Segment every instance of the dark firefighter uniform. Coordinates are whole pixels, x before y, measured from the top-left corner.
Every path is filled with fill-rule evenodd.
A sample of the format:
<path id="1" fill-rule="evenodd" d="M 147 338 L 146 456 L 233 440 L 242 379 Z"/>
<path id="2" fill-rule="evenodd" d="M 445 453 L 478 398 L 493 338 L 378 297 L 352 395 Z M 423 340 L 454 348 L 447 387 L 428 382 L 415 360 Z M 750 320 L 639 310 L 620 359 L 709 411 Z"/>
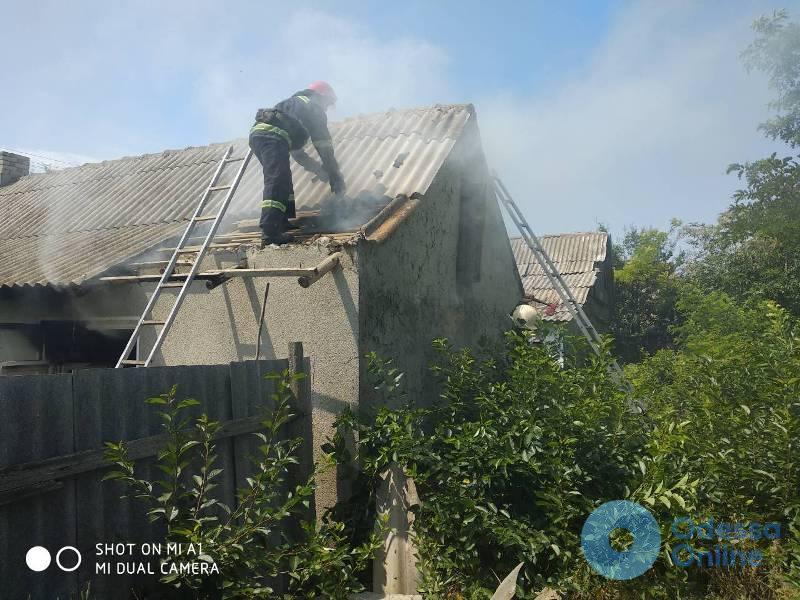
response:
<path id="1" fill-rule="evenodd" d="M 250 130 L 249 145 L 262 165 L 264 181 L 262 208 L 260 223 L 264 238 L 268 240 L 281 236 L 286 228 L 288 219 L 295 217 L 295 207 L 292 177 L 290 166 L 290 154 L 303 167 L 329 183 L 333 193 L 344 193 L 344 182 L 336 159 L 327 125 L 327 118 L 324 106 L 315 99 L 317 92 L 307 89 L 296 93 L 270 109 L 260 109 L 256 115 L 256 122 Z M 322 161 L 321 166 L 302 149 L 310 137 Z"/>

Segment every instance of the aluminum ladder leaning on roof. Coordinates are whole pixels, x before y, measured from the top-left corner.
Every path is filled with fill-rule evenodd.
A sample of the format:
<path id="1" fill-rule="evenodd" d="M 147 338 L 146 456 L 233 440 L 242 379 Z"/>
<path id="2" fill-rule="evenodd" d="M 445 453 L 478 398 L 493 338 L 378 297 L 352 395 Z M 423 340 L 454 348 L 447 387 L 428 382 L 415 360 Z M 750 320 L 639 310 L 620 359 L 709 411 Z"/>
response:
<path id="1" fill-rule="evenodd" d="M 222 157 L 190 220 L 141 316 L 138 321 L 126 346 L 116 364 L 116 369 L 128 366 L 149 366 L 155 354 L 161 346 L 193 282 L 208 248 L 211 243 L 241 180 L 244 172 L 252 156 L 252 152 L 249 148 L 245 157 L 231 158 L 234 146 L 229 146 Z M 184 281 L 180 282 L 171 281 L 180 254 L 186 254 L 185 245 L 195 227 L 200 223 L 213 221 L 211 226 L 195 255 L 194 261 Z M 145 360 L 131 360 L 127 358 L 133 350 L 139 338 L 143 326 L 152 326 L 161 327 L 154 344 Z M 181 287 L 165 320 L 160 321 L 147 318 L 164 289 Z M 226 164 L 241 162 L 233 180 L 230 184 L 218 185 L 218 180 Z M 225 197 L 216 213 L 205 215 L 204 211 L 212 194 L 225 190 Z"/>
<path id="2" fill-rule="evenodd" d="M 497 197 L 505 208 L 548 279 L 550 284 L 560 297 L 561 302 L 567 309 L 591 347 L 595 354 L 600 355 L 601 338 L 581 306 L 572 293 L 555 264 L 542 246 L 504 185 L 497 175 L 493 172 L 492 176 Z M 627 393 L 632 391 L 630 385 L 617 361 L 613 360 L 609 369 Z"/>

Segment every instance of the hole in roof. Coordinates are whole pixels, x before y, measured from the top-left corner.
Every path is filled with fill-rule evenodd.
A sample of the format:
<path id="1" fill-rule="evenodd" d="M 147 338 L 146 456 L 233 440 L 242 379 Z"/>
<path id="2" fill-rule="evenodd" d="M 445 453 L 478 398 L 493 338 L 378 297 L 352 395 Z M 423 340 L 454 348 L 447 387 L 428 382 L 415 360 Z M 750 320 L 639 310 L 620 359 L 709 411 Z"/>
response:
<path id="1" fill-rule="evenodd" d="M 395 168 L 399 168 L 403 163 L 408 156 L 410 154 L 407 152 L 403 152 L 398 155 L 395 160 L 393 164 L 394 169 Z"/>

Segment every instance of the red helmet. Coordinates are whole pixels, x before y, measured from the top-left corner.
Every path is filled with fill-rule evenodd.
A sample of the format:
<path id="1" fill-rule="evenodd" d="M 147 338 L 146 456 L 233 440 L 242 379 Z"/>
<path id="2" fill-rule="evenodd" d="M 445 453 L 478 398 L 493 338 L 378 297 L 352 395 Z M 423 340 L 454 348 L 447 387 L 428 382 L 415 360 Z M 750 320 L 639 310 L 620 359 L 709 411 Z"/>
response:
<path id="1" fill-rule="evenodd" d="M 314 91 L 320 95 L 327 100 L 330 104 L 334 104 L 337 100 L 337 97 L 331 85 L 324 81 L 315 81 L 308 86 L 308 89 Z"/>

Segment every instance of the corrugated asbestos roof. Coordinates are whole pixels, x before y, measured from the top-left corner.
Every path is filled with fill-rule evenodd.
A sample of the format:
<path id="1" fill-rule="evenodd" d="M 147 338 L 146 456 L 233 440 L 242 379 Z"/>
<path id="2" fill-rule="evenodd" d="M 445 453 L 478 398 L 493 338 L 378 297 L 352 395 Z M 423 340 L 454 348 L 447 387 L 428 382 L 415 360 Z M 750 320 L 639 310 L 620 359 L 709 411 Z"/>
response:
<path id="1" fill-rule="evenodd" d="M 582 304 L 586 302 L 592 287 L 596 283 L 599 264 L 606 260 L 608 234 L 604 232 L 588 232 L 547 235 L 540 238 L 540 243 L 548 254 L 578 302 Z M 521 238 L 512 238 L 511 245 L 523 285 L 526 299 L 540 312 L 545 320 L 558 321 L 569 321 L 571 316 L 566 308 L 561 305 L 560 297 L 550 284 L 549 280 L 534 257 L 532 252 Z M 546 314 L 547 306 L 555 303 L 556 307 L 554 314 Z"/>
<path id="2" fill-rule="evenodd" d="M 244 156 L 248 141 L 244 138 L 225 143 L 88 164 L 79 167 L 25 177 L 16 183 L 0 188 L 0 286 L 79 284 L 139 254 L 158 243 L 181 232 L 199 200 L 227 146 L 234 144 L 234 156 Z M 398 195 L 424 194 L 461 133 L 472 112 L 471 105 L 438 105 L 426 108 L 394 111 L 352 118 L 330 125 L 336 153 L 351 196 L 368 195 L 383 205 Z M 248 167 L 227 214 L 238 219 L 257 216 L 260 210 L 262 171 L 255 157 Z M 293 163 L 295 193 L 298 210 L 319 210 L 330 196 L 328 185 L 311 179 L 312 175 Z M 239 163 L 231 163 L 224 174 L 230 177 Z"/>

